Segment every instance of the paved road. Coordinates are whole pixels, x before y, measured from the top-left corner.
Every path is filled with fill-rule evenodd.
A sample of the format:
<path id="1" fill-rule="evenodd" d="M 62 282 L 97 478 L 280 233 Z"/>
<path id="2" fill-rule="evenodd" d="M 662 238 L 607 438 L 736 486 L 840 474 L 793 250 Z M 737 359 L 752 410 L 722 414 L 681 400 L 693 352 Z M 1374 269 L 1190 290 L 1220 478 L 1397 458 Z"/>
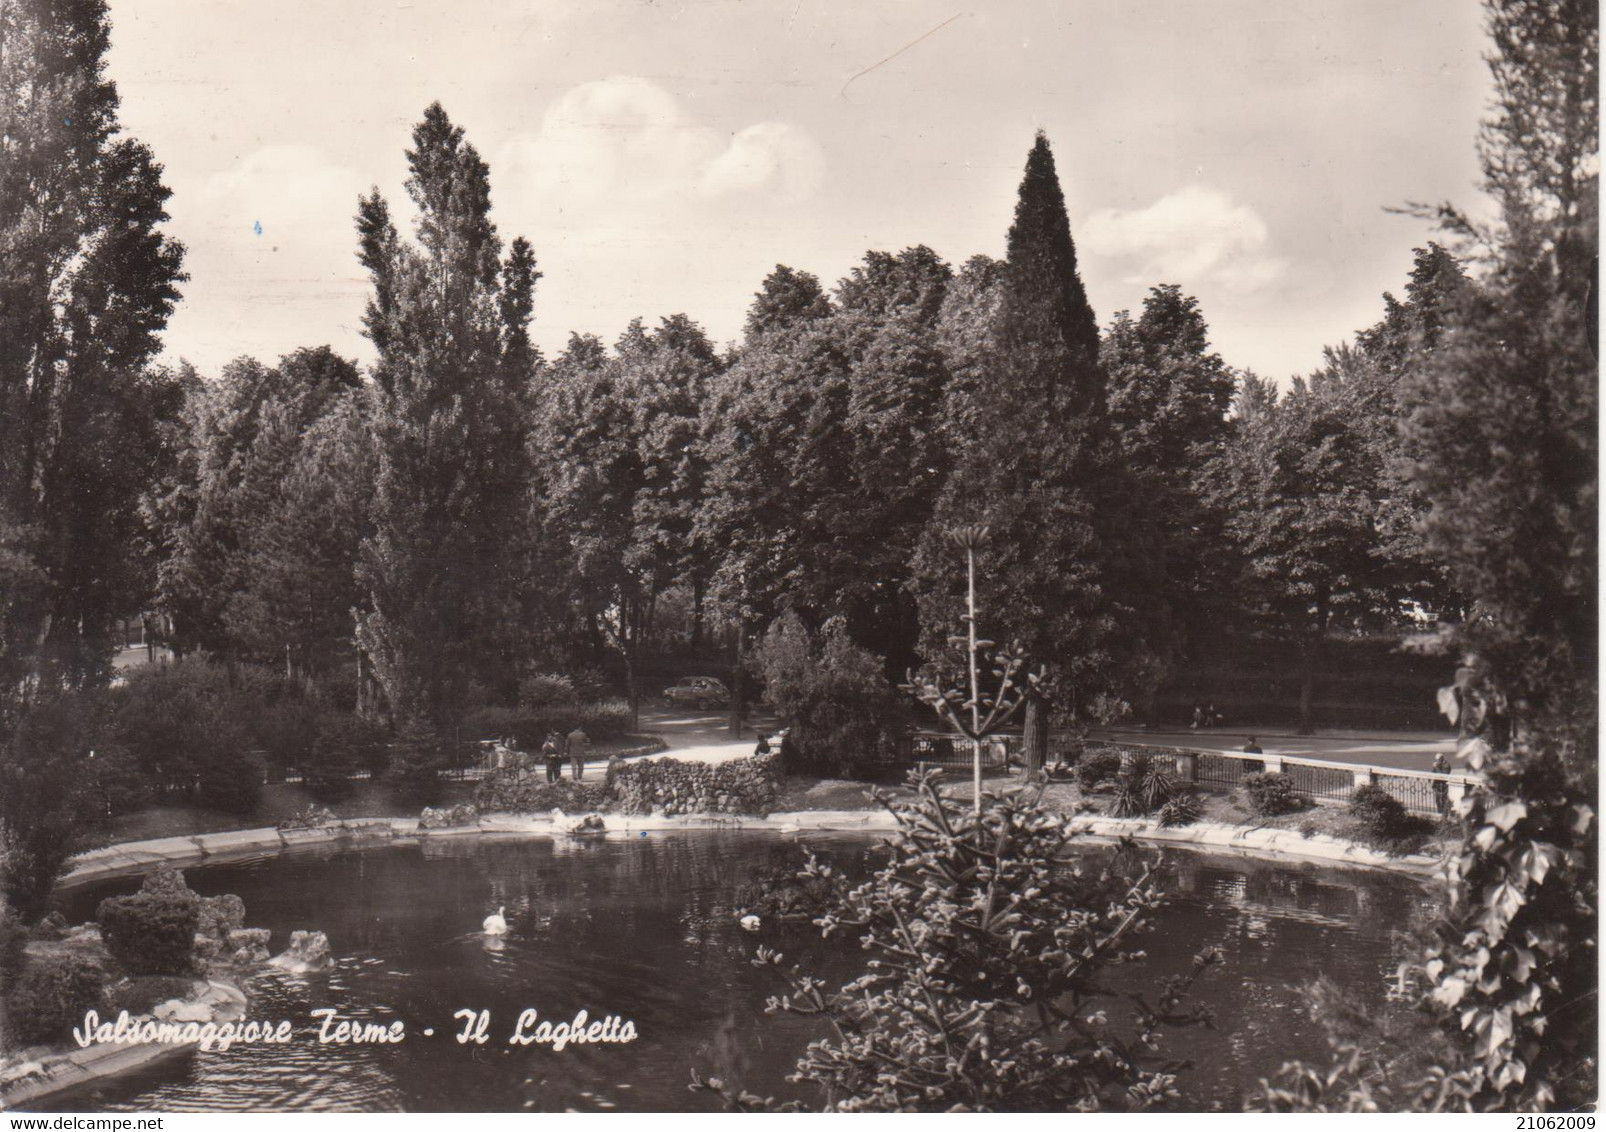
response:
<path id="1" fill-rule="evenodd" d="M 1305 757 L 1343 763 L 1366 764 L 1415 770 L 1430 770 L 1434 755 L 1443 751 L 1456 765 L 1454 737 L 1447 734 L 1381 731 L 1372 732 L 1331 731 L 1309 736 L 1300 736 L 1289 733 L 1256 732 L 1256 739 L 1266 753 Z M 1104 734 L 1118 741 L 1225 751 L 1240 751 L 1249 738 L 1249 732 L 1232 729 L 1157 731 L 1135 730 L 1113 730 Z"/>
<path id="2" fill-rule="evenodd" d="M 728 731 L 728 710 L 701 712 L 689 708 L 673 709 L 643 705 L 640 714 L 639 731 L 662 736 L 671 750 L 659 757 L 715 763 L 746 757 L 754 752 L 759 730 L 772 733 L 779 727 L 772 713 L 750 708 L 742 739 L 734 740 Z"/>

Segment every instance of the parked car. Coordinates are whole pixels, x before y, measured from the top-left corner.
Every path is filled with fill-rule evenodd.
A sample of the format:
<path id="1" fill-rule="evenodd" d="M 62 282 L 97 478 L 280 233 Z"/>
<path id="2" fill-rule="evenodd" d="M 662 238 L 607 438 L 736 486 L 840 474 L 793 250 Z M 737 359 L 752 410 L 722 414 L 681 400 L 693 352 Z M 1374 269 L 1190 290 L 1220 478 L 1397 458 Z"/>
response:
<path id="1" fill-rule="evenodd" d="M 728 706 L 730 702 L 730 692 L 721 680 L 711 677 L 694 676 L 682 678 L 674 685 L 664 689 L 662 696 L 664 705 L 669 708 L 689 706 L 702 710 Z"/>

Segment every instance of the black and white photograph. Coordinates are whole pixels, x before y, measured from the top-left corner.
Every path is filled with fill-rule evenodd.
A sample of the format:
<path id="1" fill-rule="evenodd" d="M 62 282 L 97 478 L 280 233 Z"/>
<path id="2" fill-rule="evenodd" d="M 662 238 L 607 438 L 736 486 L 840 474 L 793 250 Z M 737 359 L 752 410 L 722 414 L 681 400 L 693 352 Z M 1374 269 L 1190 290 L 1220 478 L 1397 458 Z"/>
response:
<path id="1" fill-rule="evenodd" d="M 1203 1113 L 1496 1113 L 1518 1130 L 1589 1132 L 1598 1100 L 1598 0 L 711 0 L 0 0 L 0 1119 L 6 1132 L 229 1128 L 228 1114 Z"/>

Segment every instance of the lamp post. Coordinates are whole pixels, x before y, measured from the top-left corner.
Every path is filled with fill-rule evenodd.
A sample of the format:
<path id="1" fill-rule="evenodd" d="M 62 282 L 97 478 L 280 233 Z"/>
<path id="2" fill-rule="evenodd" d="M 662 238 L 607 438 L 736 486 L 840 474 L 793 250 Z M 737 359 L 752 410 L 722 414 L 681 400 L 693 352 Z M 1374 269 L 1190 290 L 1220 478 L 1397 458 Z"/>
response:
<path id="1" fill-rule="evenodd" d="M 967 564 L 967 610 L 965 617 L 968 638 L 967 651 L 969 679 L 973 771 L 974 811 L 979 816 L 981 811 L 982 767 L 983 742 L 981 737 L 980 696 L 977 661 L 975 570 L 975 551 L 986 543 L 989 531 L 985 526 L 959 527 L 949 532 L 949 539 L 965 551 Z"/>
<path id="2" fill-rule="evenodd" d="M 1000 650 L 993 641 L 977 638 L 976 552 L 987 543 L 989 531 L 984 526 L 954 528 L 946 532 L 945 539 L 966 553 L 967 574 L 966 635 L 948 637 L 949 646 L 966 649 L 969 681 L 968 694 L 958 688 L 945 688 L 930 676 L 917 676 L 912 670 L 904 690 L 932 708 L 953 733 L 965 735 L 972 742 L 974 809 L 979 823 L 981 809 L 982 753 L 985 740 L 1005 725 L 1029 695 L 1035 692 L 1043 679 L 1042 671 L 1027 671 L 1025 654 L 1018 642 Z M 979 652 L 984 649 L 989 651 L 992 674 L 998 678 L 997 693 L 983 695 L 979 667 Z"/>

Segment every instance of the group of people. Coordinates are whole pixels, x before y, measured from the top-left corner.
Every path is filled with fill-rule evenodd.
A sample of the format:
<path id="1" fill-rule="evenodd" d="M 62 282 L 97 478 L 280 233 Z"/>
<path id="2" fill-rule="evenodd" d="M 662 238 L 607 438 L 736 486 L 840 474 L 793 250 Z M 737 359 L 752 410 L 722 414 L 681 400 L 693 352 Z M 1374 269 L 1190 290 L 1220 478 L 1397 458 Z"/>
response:
<path id="1" fill-rule="evenodd" d="M 590 739 L 583 729 L 578 726 L 566 736 L 560 737 L 557 732 L 550 732 L 542 744 L 541 756 L 545 763 L 548 783 L 557 783 L 561 778 L 562 764 L 565 758 L 570 762 L 573 779 L 577 781 L 583 778 L 585 762 L 590 749 Z"/>
<path id="2" fill-rule="evenodd" d="M 1208 706 L 1196 703 L 1193 709 L 1190 728 L 1194 729 L 1218 727 L 1224 722 L 1224 718 L 1212 701 Z"/>

